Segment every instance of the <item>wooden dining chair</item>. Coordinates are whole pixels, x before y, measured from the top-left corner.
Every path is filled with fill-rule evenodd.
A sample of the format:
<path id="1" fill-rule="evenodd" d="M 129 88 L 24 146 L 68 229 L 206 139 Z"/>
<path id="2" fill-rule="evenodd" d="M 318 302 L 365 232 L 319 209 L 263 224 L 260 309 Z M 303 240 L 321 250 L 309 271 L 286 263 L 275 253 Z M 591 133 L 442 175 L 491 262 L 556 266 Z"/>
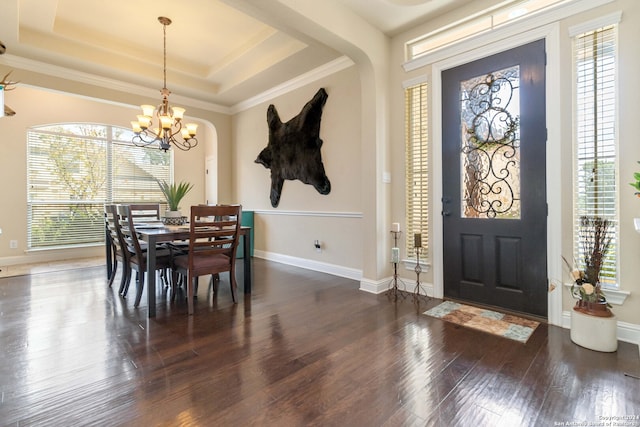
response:
<path id="1" fill-rule="evenodd" d="M 218 205 L 214 206 L 192 206 L 190 214 L 190 231 L 188 254 L 173 256 L 173 277 L 172 284 L 174 288 L 172 298 L 175 296 L 175 288 L 178 274 L 185 274 L 187 278 L 188 313 L 193 315 L 194 307 L 194 290 L 198 276 L 229 272 L 230 285 L 233 302 L 237 304 L 237 284 L 235 276 L 236 246 L 237 247 L 239 231 L 241 227 L 241 205 Z"/>
<path id="2" fill-rule="evenodd" d="M 117 205 L 104 205 L 106 226 L 109 234 L 108 237 L 111 247 L 112 253 L 112 268 L 108 283 L 111 288 L 117 272 L 118 263 L 122 264 L 122 272 L 120 286 L 118 291 L 121 295 L 126 285 L 130 279 L 129 252 L 124 244 L 120 229 L 119 219 L 117 209 Z"/>
<path id="3" fill-rule="evenodd" d="M 117 209 L 123 242 L 129 253 L 129 265 L 132 270 L 136 270 L 137 274 L 137 289 L 134 307 L 138 307 L 141 299 L 145 281 L 145 275 L 147 267 L 147 251 L 143 249 L 136 232 L 134 218 L 131 214 L 131 210 L 130 205 L 119 205 Z M 171 253 L 169 249 L 165 248 L 160 248 L 156 250 L 156 270 L 167 270 L 171 268 Z M 121 294 L 126 297 L 129 284 L 128 280 L 124 290 Z M 149 289 L 148 292 L 155 292 L 155 289 Z"/>

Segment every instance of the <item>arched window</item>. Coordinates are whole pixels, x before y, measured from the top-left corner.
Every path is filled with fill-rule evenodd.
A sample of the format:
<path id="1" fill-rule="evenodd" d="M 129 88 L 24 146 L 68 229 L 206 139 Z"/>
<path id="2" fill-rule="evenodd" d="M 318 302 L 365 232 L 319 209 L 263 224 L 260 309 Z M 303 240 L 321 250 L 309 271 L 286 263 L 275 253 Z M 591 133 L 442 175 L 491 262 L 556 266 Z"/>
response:
<path id="1" fill-rule="evenodd" d="M 27 192 L 28 214 L 28 249 L 38 249 L 99 244 L 105 240 L 104 203 L 163 203 L 163 198 L 156 180 L 171 181 L 173 172 L 173 153 L 150 148 L 135 147 L 131 142 L 131 130 L 114 126 L 88 123 L 66 123 L 33 127 L 27 131 Z"/>

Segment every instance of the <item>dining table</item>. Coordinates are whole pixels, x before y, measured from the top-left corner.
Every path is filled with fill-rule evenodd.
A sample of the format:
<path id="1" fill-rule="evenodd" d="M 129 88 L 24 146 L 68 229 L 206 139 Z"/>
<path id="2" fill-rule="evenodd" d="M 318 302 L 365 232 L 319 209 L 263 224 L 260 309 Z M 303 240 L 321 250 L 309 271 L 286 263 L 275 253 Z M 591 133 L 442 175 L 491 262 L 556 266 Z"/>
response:
<path id="1" fill-rule="evenodd" d="M 165 225 L 148 227 L 142 226 L 135 226 L 139 239 L 148 243 L 147 254 L 147 284 L 148 318 L 156 317 L 156 245 L 160 243 L 176 241 L 188 241 L 189 237 L 189 226 L 175 226 Z M 251 241 L 251 226 L 242 226 L 238 234 L 243 237 L 244 292 L 246 294 L 251 293 L 252 281 L 252 266 L 250 253 Z"/>

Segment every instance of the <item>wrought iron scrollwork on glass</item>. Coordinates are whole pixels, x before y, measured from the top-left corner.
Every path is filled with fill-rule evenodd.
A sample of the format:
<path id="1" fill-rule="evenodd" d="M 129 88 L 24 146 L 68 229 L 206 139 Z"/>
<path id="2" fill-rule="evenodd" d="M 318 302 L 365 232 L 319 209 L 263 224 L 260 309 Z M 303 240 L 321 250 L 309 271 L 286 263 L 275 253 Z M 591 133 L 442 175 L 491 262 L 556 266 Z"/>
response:
<path id="1" fill-rule="evenodd" d="M 462 217 L 467 218 L 489 218 L 512 219 L 520 218 L 520 150 L 519 101 L 519 67 L 515 66 L 461 82 L 461 169 Z"/>

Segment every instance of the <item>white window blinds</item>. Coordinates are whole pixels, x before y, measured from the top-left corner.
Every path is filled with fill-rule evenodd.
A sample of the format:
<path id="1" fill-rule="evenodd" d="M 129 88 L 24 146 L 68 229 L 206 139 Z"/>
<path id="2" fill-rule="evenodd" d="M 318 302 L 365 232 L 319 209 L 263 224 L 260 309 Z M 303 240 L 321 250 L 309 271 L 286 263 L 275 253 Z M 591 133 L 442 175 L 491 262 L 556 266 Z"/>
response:
<path id="1" fill-rule="evenodd" d="M 163 202 L 163 197 L 156 179 L 171 181 L 172 155 L 158 150 L 133 146 L 131 142 L 131 132 L 126 129 L 103 125 L 89 124 L 60 124 L 30 128 L 27 133 L 27 193 L 28 215 L 28 245 L 29 249 L 85 245 L 103 242 L 105 236 L 104 203 Z"/>
<path id="2" fill-rule="evenodd" d="M 617 159 L 616 120 L 616 64 L 616 25 L 610 25 L 574 36 L 574 58 L 576 81 L 576 126 L 575 130 L 576 142 L 575 152 L 576 178 L 576 188 L 574 212 L 574 254 L 580 267 L 584 268 L 583 244 L 579 240 L 580 216 L 597 216 L 611 220 L 614 226 L 610 228 L 611 238 L 611 246 L 601 271 L 600 282 L 604 285 L 617 285 L 617 219 L 617 185 L 616 181 Z"/>
<path id="3" fill-rule="evenodd" d="M 406 166 L 406 234 L 405 239 L 407 258 L 415 258 L 414 241 L 413 234 L 420 233 L 425 256 L 428 248 L 428 168 L 428 139 L 427 84 L 423 83 L 405 89 L 405 122 Z"/>

